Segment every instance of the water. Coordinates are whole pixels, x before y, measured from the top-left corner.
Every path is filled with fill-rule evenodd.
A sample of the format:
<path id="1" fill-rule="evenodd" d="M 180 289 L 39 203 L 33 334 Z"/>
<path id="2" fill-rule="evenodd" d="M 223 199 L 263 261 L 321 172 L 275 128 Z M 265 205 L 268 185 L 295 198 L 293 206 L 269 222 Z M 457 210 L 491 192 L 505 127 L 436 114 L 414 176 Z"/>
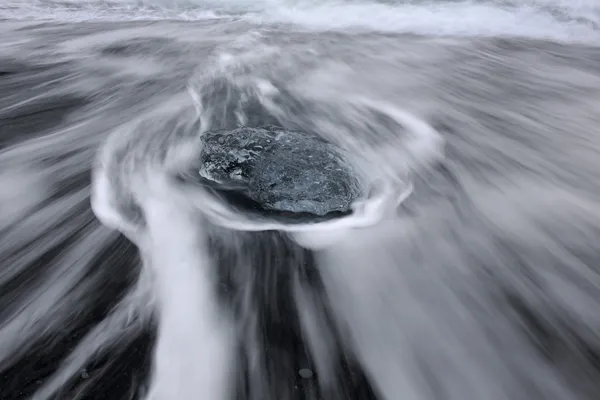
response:
<path id="1" fill-rule="evenodd" d="M 170 0 L 106 1 L 11 0 L 0 3 L 0 236 L 0 400 L 14 399 L 405 400 L 596 400 L 600 394 L 599 251 L 595 243 L 600 232 L 600 3 L 593 0 L 449 1 Z M 370 194 L 356 203 L 353 216 L 315 224 L 288 224 L 236 211 L 184 178 L 196 172 L 201 133 L 208 130 L 271 123 L 319 134 L 344 148 Z"/>

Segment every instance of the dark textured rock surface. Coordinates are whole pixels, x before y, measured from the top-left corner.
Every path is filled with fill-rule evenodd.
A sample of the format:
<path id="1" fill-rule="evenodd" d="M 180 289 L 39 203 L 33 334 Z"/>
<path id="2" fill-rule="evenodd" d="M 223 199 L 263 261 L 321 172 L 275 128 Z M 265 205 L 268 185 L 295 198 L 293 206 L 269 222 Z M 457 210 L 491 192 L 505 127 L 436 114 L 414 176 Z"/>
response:
<path id="1" fill-rule="evenodd" d="M 273 126 L 266 126 L 259 128 L 242 127 L 231 131 L 217 131 L 205 133 L 202 138 L 204 146 L 202 150 L 200 175 L 206 179 L 219 184 L 224 188 L 239 191 L 266 210 L 297 213 L 307 213 L 321 216 L 334 212 L 351 212 L 351 204 L 361 193 L 359 184 L 350 167 L 342 157 L 338 148 L 319 137 L 302 132 L 289 130 Z"/>

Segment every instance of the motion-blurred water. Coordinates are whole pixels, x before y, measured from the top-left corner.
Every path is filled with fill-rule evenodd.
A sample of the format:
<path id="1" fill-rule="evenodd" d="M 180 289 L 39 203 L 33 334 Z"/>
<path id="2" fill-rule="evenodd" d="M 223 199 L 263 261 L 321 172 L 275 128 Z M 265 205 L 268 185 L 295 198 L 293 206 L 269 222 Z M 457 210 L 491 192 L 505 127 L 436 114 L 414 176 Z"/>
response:
<path id="1" fill-rule="evenodd" d="M 594 0 L 452 1 L 171 0 L 103 1 L 8 0 L 0 3 L 0 219 L 0 399 L 287 400 L 595 400 L 600 397 L 599 272 L 600 191 L 600 3 Z M 175 175 L 195 172 L 202 131 L 272 123 L 321 135 L 347 149 L 365 180 L 380 190 L 349 218 L 317 225 L 293 226 L 254 219 L 234 211 Z"/>

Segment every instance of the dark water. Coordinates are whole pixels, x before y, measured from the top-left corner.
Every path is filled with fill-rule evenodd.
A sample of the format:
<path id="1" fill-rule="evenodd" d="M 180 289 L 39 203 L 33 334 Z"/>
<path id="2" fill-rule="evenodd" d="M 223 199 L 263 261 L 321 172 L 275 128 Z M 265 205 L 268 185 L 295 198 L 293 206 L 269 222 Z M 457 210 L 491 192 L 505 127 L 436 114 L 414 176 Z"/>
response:
<path id="1" fill-rule="evenodd" d="M 232 18 L 228 20 L 108 22 L 0 22 L 0 100 L 0 399 L 30 399 L 389 400 L 586 400 L 600 397 L 599 283 L 597 238 L 600 233 L 600 47 L 588 43 L 596 29 L 586 21 L 562 31 L 529 28 L 515 35 L 414 36 L 381 30 L 320 29 Z M 401 205 L 377 205 L 364 218 L 324 231 L 317 228 L 293 232 L 221 210 L 203 195 L 168 180 L 172 171 L 191 170 L 200 133 L 207 130 L 269 123 L 321 134 L 354 154 L 366 178 L 383 178 L 390 193 L 412 193 Z"/>

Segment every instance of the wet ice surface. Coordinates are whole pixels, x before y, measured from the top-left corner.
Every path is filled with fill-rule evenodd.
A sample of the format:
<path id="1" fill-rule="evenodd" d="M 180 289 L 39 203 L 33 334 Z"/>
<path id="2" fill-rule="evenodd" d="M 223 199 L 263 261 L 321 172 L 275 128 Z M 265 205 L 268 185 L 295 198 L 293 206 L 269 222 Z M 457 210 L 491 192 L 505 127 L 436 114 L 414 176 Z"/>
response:
<path id="1" fill-rule="evenodd" d="M 261 22 L 258 14 L 205 22 L 0 22 L 0 286 L 0 399 L 110 399 L 319 400 L 466 400 L 597 400 L 599 391 L 598 241 L 599 226 L 600 51 L 594 25 L 594 5 L 531 1 L 530 6 L 505 4 L 333 4 L 276 9 Z M 198 174 L 203 134 L 271 124 L 315 135 L 344 149 L 344 157 L 373 191 L 355 214 L 310 225 L 275 221 L 238 209 L 207 190 L 176 179 L 178 172 Z M 46 15 L 89 15 L 91 6 L 104 18 L 117 9 L 91 2 L 72 11 L 73 2 L 53 6 Z M 398 32 L 455 34 L 452 38 L 405 36 Z M 307 24 L 286 25 L 304 18 Z"/>
<path id="2" fill-rule="evenodd" d="M 264 210 L 309 214 L 321 216 L 331 213 L 350 213 L 352 204 L 361 194 L 360 185 L 349 164 L 343 159 L 339 149 L 317 136 L 308 135 L 300 131 L 292 131 L 272 126 L 257 128 L 241 128 L 231 131 L 206 132 L 202 138 L 203 146 L 200 157 L 201 168 L 199 172 L 202 177 L 219 184 L 217 187 L 242 193 Z"/>

